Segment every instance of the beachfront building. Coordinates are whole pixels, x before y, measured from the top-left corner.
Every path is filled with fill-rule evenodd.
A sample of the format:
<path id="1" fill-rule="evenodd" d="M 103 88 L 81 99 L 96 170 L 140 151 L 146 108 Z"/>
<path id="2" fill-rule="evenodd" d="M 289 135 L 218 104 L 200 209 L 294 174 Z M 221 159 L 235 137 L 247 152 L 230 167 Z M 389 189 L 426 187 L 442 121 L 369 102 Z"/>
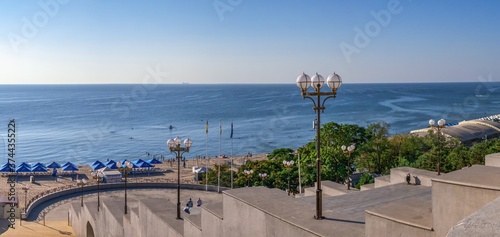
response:
<path id="1" fill-rule="evenodd" d="M 127 215 L 123 215 L 123 202 L 103 201 L 101 213 L 95 212 L 96 202 L 88 202 L 82 207 L 78 204 L 71 205 L 69 212 L 70 221 L 76 236 L 174 236 L 178 237 L 225 236 L 307 236 L 414 236 L 421 237 L 468 236 L 497 236 L 500 229 L 500 182 L 500 153 L 486 156 L 486 165 L 476 165 L 439 176 L 434 172 L 405 167 L 391 169 L 390 175 L 377 177 L 374 184 L 362 186 L 360 190 L 352 189 L 347 191 L 344 186 L 329 182 L 323 181 L 323 220 L 314 220 L 315 208 L 315 196 L 306 194 L 299 196 L 289 196 L 281 190 L 258 187 L 242 188 L 223 191 L 222 202 L 203 205 L 200 214 L 184 214 L 182 219 L 176 219 L 176 205 L 165 199 L 142 199 L 131 204 Z"/>
<path id="2" fill-rule="evenodd" d="M 500 137 L 500 121 L 497 119 L 487 119 L 490 117 L 474 120 L 464 121 L 454 125 L 450 126 L 445 126 L 440 129 L 441 133 L 446 137 L 451 137 L 459 139 L 462 143 L 467 144 L 471 144 L 475 142 L 487 139 L 496 138 Z M 435 130 L 435 128 L 430 127 L 411 131 L 410 134 L 415 134 L 420 136 L 424 136 L 428 134 L 430 130 Z"/>

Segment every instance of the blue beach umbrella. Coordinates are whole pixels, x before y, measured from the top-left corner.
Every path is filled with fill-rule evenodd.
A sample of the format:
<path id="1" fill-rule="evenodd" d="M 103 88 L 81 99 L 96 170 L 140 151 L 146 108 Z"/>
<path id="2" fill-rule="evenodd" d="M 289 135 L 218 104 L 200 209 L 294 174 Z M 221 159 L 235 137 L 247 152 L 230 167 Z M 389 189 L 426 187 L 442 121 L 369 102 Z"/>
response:
<path id="1" fill-rule="evenodd" d="M 139 159 L 133 163 L 140 164 L 138 163 L 147 162 L 145 160 Z"/>
<path id="2" fill-rule="evenodd" d="M 42 163 L 39 162 L 34 165 L 32 167 L 40 166 L 46 168 L 48 168 Z"/>
<path id="3" fill-rule="evenodd" d="M 114 170 L 114 169 L 118 169 L 117 164 L 116 166 L 116 161 L 115 163 L 111 163 L 106 165 L 108 168 Z"/>
<path id="4" fill-rule="evenodd" d="M 47 164 L 47 168 L 52 168 L 56 169 L 57 168 L 61 168 L 61 165 L 56 162 L 54 162 L 50 163 L 48 166 Z"/>
<path id="5" fill-rule="evenodd" d="M 74 165 L 66 165 L 62 167 L 62 170 L 65 171 L 78 171 L 78 167 L 77 169 Z"/>
<path id="6" fill-rule="evenodd" d="M 31 165 L 25 162 L 24 162 L 20 164 L 19 167 L 23 166 L 26 167 L 31 168 Z"/>
<path id="7" fill-rule="evenodd" d="M 146 168 L 153 167 L 152 165 L 146 162 L 140 162 L 136 161 L 135 164 L 140 168 Z"/>
<path id="8" fill-rule="evenodd" d="M 104 163 L 98 160 L 97 160 L 90 165 L 93 166 L 97 164 L 101 164 L 104 165 Z"/>
<path id="9" fill-rule="evenodd" d="M 76 168 L 76 167 L 73 163 L 69 162 L 66 162 L 62 167 L 64 168 L 66 166 L 71 166 Z"/>
<path id="10" fill-rule="evenodd" d="M 163 163 L 155 158 L 148 160 L 147 162 L 151 164 L 161 164 Z"/>
<path id="11" fill-rule="evenodd" d="M 12 169 L 11 168 L 9 165 L 5 166 L 5 165 L 0 168 L 0 172 L 12 172 L 16 170 Z"/>
<path id="12" fill-rule="evenodd" d="M 31 172 L 47 172 L 47 169 L 45 167 L 39 166 L 34 166 L 31 170 Z"/>
<path id="13" fill-rule="evenodd" d="M 100 169 L 104 167 L 107 167 L 102 163 L 97 163 L 93 165 L 92 164 L 92 169 L 95 170 Z"/>
<path id="14" fill-rule="evenodd" d="M 112 160 L 110 160 L 106 163 L 106 167 L 107 166 L 111 164 L 116 164 L 116 162 Z"/>
<path id="15" fill-rule="evenodd" d="M 18 166 L 15 171 L 18 172 L 31 172 L 31 169 L 25 166 Z"/>

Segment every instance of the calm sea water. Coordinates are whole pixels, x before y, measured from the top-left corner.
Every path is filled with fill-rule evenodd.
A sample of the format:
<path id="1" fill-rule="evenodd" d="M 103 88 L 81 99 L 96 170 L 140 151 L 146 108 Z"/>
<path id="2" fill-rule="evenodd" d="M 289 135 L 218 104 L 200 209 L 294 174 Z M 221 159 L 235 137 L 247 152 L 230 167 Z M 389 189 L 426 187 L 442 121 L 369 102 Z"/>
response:
<path id="1" fill-rule="evenodd" d="M 298 87 L 291 85 L 71 85 L 0 85 L 0 125 L 0 156 L 2 165 L 7 161 L 7 125 L 12 118 L 16 120 L 16 162 L 35 162 L 68 161 L 85 164 L 95 160 L 147 158 L 147 153 L 174 157 L 167 150 L 166 139 L 178 136 L 192 139 L 194 143 L 187 157 L 206 156 L 206 142 L 205 123 L 209 121 L 208 150 L 209 156 L 219 155 L 219 148 L 222 154 L 231 155 L 230 123 L 234 122 L 233 155 L 244 155 L 248 152 L 257 153 L 266 153 L 281 147 L 296 148 L 313 139 L 315 134 L 312 125 L 315 115 L 312 109 L 312 102 L 301 98 Z M 337 98 L 328 100 L 322 122 L 354 123 L 362 126 L 379 121 L 385 121 L 391 124 L 391 134 L 404 133 L 427 126 L 428 120 L 444 118 L 449 122 L 456 122 L 500 113 L 499 83 L 476 83 L 387 84 L 345 84 L 340 88 Z M 220 136 L 219 121 L 222 125 L 222 136 Z"/>

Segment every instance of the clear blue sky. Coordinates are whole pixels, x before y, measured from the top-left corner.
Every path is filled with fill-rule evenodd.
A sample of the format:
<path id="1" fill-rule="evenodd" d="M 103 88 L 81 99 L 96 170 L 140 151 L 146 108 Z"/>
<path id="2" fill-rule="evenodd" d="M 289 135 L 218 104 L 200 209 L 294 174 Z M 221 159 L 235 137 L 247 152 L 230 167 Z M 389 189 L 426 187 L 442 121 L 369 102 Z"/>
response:
<path id="1" fill-rule="evenodd" d="M 0 0 L 0 83 L 141 83 L 148 74 L 147 67 L 156 68 L 157 64 L 162 72 L 169 72 L 160 83 L 293 83 L 298 75 L 304 71 L 309 74 L 317 72 L 325 76 L 335 71 L 342 76 L 345 83 L 408 82 L 477 81 L 480 76 L 486 77 L 491 74 L 494 82 L 500 79 L 500 1 L 467 1 L 463 0 L 435 1 L 340 1 L 248 0 L 166 0 L 162 1 L 40 0 L 32 1 Z M 387 13 L 378 21 L 372 13 Z M 50 3 L 48 8 L 39 3 Z"/>

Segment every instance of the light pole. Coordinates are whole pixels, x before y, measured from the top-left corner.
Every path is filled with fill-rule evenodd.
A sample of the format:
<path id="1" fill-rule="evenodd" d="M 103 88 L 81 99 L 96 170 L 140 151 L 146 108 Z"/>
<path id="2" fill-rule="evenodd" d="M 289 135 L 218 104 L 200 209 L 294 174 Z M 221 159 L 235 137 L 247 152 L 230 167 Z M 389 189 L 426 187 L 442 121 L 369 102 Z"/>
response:
<path id="1" fill-rule="evenodd" d="M 300 157 L 300 153 L 299 149 L 297 149 L 298 159 L 298 167 L 299 183 L 299 191 L 300 195 L 302 193 L 301 190 L 302 192 L 301 179 L 301 172 Z"/>
<path id="2" fill-rule="evenodd" d="M 316 212 L 315 219 L 322 219 L 322 200 L 321 177 L 321 168 L 320 145 L 320 129 L 321 125 L 320 121 L 320 111 L 324 112 L 325 108 L 324 105 L 326 101 L 330 98 L 335 98 L 338 89 L 341 85 L 342 81 L 341 77 L 338 74 L 334 73 L 328 76 L 326 83 L 331 90 L 331 92 L 321 92 L 321 88 L 322 88 L 325 82 L 324 78 L 317 73 L 311 78 L 307 74 L 303 73 L 297 78 L 296 82 L 297 86 L 301 89 L 301 94 L 303 98 L 307 98 L 311 100 L 314 104 L 313 109 L 317 115 L 316 133 L 317 138 L 316 142 L 317 156 L 316 164 L 317 168 L 317 174 L 316 181 L 317 185 L 316 196 Z M 315 92 L 307 92 L 309 87 L 313 88 Z M 326 96 L 322 102 L 321 100 L 321 96 Z M 317 101 L 313 98 L 316 97 Z"/>
<path id="3" fill-rule="evenodd" d="M 30 188 L 29 185 L 22 185 L 22 190 L 24 190 L 25 194 L 25 203 L 24 207 L 25 207 L 24 211 L 26 214 L 27 206 L 27 193 Z"/>
<path id="4" fill-rule="evenodd" d="M 438 141 L 438 157 L 437 170 L 438 174 L 436 175 L 440 175 L 441 168 L 440 167 L 440 160 L 441 140 L 441 134 L 440 129 L 445 127 L 446 121 L 447 120 L 443 119 L 438 120 L 437 125 L 438 126 L 435 126 L 435 122 L 432 118 L 430 121 L 429 119 L 429 125 L 432 127 L 436 127 L 438 131 L 437 133 Z"/>
<path id="5" fill-rule="evenodd" d="M 170 152 L 174 152 L 176 154 L 176 158 L 178 162 L 178 170 L 177 191 L 177 219 L 181 219 L 180 210 L 181 206 L 180 199 L 180 160 L 182 159 L 182 155 L 186 152 L 189 152 L 189 150 L 192 145 L 192 140 L 188 138 L 184 140 L 184 146 L 186 147 L 181 147 L 181 138 L 177 137 L 176 138 L 167 140 L 167 144 L 169 148 Z"/>
<path id="6" fill-rule="evenodd" d="M 264 182 L 263 180 L 266 178 L 267 178 L 267 173 L 259 173 L 258 175 L 260 178 L 262 182 L 263 187 L 264 185 L 263 181 Z"/>
<path id="7" fill-rule="evenodd" d="M 252 169 L 250 170 L 244 170 L 244 173 L 247 177 L 248 186 L 246 187 L 249 187 L 249 182 L 252 175 L 254 171 Z"/>
<path id="8" fill-rule="evenodd" d="M 119 161 L 119 162 L 116 163 L 117 167 L 120 172 L 123 172 L 125 179 L 125 196 L 124 211 L 125 216 L 128 213 L 127 208 L 128 210 L 127 201 L 127 181 L 128 173 L 132 170 L 133 166 L 133 165 L 130 161 L 126 161 L 123 163 Z"/>
<path id="9" fill-rule="evenodd" d="M 83 207 L 83 188 L 87 183 L 87 181 L 84 177 L 83 179 L 79 179 L 77 180 L 77 184 L 81 189 L 81 207 Z"/>
<path id="10" fill-rule="evenodd" d="M 290 173 L 291 173 L 290 171 L 294 164 L 294 160 L 288 161 L 284 160 L 283 163 L 284 167 L 287 168 L 288 172 L 288 186 L 287 193 L 288 191 L 288 196 L 290 196 Z"/>
<path id="11" fill-rule="evenodd" d="M 91 175 L 97 182 L 98 190 L 97 195 L 98 193 L 98 198 L 97 203 L 98 201 L 97 210 L 99 213 L 100 209 L 100 182 L 101 182 L 103 178 L 103 174 L 101 172 L 97 171 L 93 171 L 92 173 L 91 171 Z"/>
<path id="12" fill-rule="evenodd" d="M 347 154 L 348 161 L 347 164 L 347 189 L 350 190 L 351 183 L 350 172 L 351 167 L 350 164 L 350 157 L 353 152 L 354 152 L 355 146 L 355 145 L 351 144 L 353 145 L 351 145 L 347 147 L 344 145 L 341 146 L 342 151 L 346 154 Z"/>

